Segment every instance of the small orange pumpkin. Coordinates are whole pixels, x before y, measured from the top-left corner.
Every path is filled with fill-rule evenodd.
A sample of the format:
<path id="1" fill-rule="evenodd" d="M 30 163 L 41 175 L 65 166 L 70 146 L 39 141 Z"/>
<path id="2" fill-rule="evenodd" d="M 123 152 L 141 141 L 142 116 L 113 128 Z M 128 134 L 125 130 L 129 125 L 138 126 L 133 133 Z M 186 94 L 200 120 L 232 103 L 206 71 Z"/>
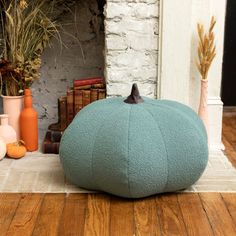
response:
<path id="1" fill-rule="evenodd" d="M 7 144 L 7 156 L 11 158 L 18 159 L 24 157 L 26 153 L 26 147 L 24 146 L 24 142 L 20 140 L 20 141 L 12 143 Z"/>

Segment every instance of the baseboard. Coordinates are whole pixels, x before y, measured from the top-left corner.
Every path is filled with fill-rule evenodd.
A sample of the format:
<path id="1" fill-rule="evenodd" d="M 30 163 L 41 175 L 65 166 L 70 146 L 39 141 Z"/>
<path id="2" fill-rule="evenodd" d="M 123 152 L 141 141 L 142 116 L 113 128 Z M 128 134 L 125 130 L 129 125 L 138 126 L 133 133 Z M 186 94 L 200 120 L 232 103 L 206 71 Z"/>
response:
<path id="1" fill-rule="evenodd" d="M 223 103 L 220 97 L 208 97 L 208 101 L 209 121 L 209 127 L 210 135 L 209 140 L 210 144 L 209 145 L 211 150 L 224 150 L 224 146 L 222 142 L 222 125 L 223 107 Z"/>

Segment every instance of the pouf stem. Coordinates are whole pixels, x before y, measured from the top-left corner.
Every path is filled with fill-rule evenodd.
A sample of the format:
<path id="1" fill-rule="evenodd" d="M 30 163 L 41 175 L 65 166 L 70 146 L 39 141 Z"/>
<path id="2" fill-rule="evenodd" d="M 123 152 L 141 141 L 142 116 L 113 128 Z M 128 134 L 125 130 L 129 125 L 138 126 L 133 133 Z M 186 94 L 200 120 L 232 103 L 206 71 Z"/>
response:
<path id="1" fill-rule="evenodd" d="M 138 87 L 136 83 L 135 82 L 132 86 L 131 94 L 124 100 L 125 103 L 132 104 L 136 104 L 144 102 L 144 101 L 141 97 L 139 92 Z"/>

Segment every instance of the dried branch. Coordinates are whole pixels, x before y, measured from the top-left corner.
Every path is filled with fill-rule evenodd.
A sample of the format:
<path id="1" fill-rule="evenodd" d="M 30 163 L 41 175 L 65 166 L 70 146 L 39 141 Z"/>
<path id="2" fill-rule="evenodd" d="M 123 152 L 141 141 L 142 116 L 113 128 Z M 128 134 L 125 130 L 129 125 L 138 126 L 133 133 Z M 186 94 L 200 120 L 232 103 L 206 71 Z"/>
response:
<path id="1" fill-rule="evenodd" d="M 52 18 L 52 5 L 46 5 L 48 0 L 21 0 L 17 1 L 13 0 L 0 0 L 1 8 L 1 14 L 0 15 L 3 28 L 4 51 L 3 58 L 0 58 L 0 67 L 4 65 L 5 61 L 8 61 L 10 66 L 15 70 L 11 71 L 9 66 L 3 68 L 9 70 L 6 74 L 5 71 L 1 71 L 2 81 L 2 93 L 6 95 L 20 95 L 25 87 L 29 87 L 35 79 L 37 79 L 40 75 L 39 70 L 41 63 L 40 57 L 43 51 L 49 44 L 50 47 L 50 38 L 55 37 L 60 41 L 60 37 L 58 32 L 59 26 Z"/>
<path id="2" fill-rule="evenodd" d="M 215 58 L 216 54 L 215 38 L 213 30 L 216 23 L 214 16 L 212 16 L 209 29 L 207 33 L 206 31 L 205 33 L 203 25 L 198 23 L 197 26 L 197 30 L 199 38 L 198 49 L 198 61 L 196 64 L 198 70 L 201 75 L 201 79 L 203 80 L 207 80 L 208 72 L 212 63 L 213 59 Z"/>

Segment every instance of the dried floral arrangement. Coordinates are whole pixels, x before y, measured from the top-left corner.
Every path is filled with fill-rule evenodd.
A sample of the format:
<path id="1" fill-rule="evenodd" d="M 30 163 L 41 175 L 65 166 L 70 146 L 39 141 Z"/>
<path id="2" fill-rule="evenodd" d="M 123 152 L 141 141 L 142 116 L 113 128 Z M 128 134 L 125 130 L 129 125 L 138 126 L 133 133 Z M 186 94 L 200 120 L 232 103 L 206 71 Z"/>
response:
<path id="1" fill-rule="evenodd" d="M 197 27 L 199 39 L 198 50 L 198 58 L 197 67 L 203 81 L 207 80 L 208 72 L 213 60 L 214 59 L 216 55 L 215 36 L 213 30 L 216 23 L 214 16 L 211 19 L 210 26 L 208 32 L 205 32 L 204 29 L 203 25 L 198 23 Z"/>
<path id="2" fill-rule="evenodd" d="M 60 37 L 58 33 L 59 25 L 55 19 L 54 8 L 57 1 L 39 0 L 32 0 L 28 1 L 24 0 L 0 0 L 1 12 L 2 33 L 4 45 L 3 46 L 3 56 L 0 60 L 0 68 L 1 92 L 3 95 L 12 96 L 22 95 L 24 89 L 30 87 L 34 80 L 39 77 L 39 70 L 41 63 L 41 55 L 46 46 L 49 46 L 51 37 L 57 37 L 60 41 Z"/>

